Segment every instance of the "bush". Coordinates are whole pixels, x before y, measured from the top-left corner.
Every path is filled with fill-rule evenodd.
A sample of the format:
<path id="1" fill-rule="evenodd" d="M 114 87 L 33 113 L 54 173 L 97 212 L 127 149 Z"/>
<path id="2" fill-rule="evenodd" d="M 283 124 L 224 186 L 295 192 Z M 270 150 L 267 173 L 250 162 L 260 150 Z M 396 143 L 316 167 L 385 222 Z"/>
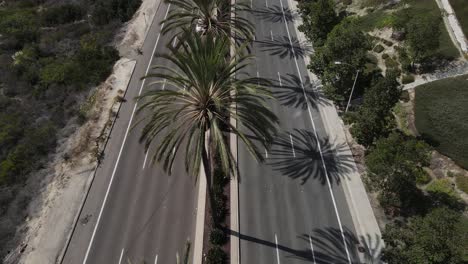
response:
<path id="1" fill-rule="evenodd" d="M 222 230 L 218 228 L 214 228 L 210 233 L 210 240 L 211 244 L 218 246 L 224 245 L 226 243 L 227 239 L 227 237 L 223 230 Z"/>
<path id="2" fill-rule="evenodd" d="M 217 246 L 211 248 L 210 249 L 207 254 L 206 259 L 206 264 L 223 264 L 227 262 L 228 258 L 227 254 L 223 250 L 221 247 Z"/>
<path id="3" fill-rule="evenodd" d="M 385 60 L 385 65 L 387 68 L 388 69 L 398 69 L 399 67 L 399 66 L 398 62 L 391 58 L 392 57 L 387 57 Z"/>
<path id="4" fill-rule="evenodd" d="M 408 75 L 404 75 L 402 78 L 402 83 L 405 84 L 411 83 L 415 81 L 415 79 L 414 75 L 410 75 L 412 74 Z"/>
<path id="5" fill-rule="evenodd" d="M 381 53 L 385 48 L 381 45 L 379 44 L 375 46 L 373 50 L 374 52 Z"/>
<path id="6" fill-rule="evenodd" d="M 98 25 L 104 25 L 109 23 L 114 20 L 117 20 L 121 22 L 125 22 L 129 20 L 137 10 L 141 4 L 141 0 L 99 0 L 95 5 L 92 11 L 91 18 L 94 23 Z"/>
<path id="7" fill-rule="evenodd" d="M 462 210 L 464 207 L 464 205 L 460 203 L 459 195 L 455 192 L 454 185 L 447 177 L 442 179 L 437 179 L 432 182 L 427 186 L 426 190 L 429 194 L 432 201 L 435 206 L 447 206 L 450 208 L 457 210 Z"/>
<path id="8" fill-rule="evenodd" d="M 228 211 L 227 206 L 227 198 L 223 191 L 223 187 L 215 185 L 213 189 L 213 205 L 212 212 L 215 223 L 216 224 L 218 224 L 224 222 L 224 220 Z"/>
<path id="9" fill-rule="evenodd" d="M 456 184 L 458 188 L 459 189 L 465 193 L 468 194 L 468 177 L 465 176 L 461 174 L 457 174 L 455 177 Z"/>
<path id="10" fill-rule="evenodd" d="M 16 40 L 19 48 L 26 43 L 37 41 L 36 40 L 38 36 L 39 26 L 37 22 L 38 21 L 38 17 L 36 13 L 33 9 L 15 9 L 11 10 L 0 10 L 0 34 L 4 34 L 7 36 L 12 37 Z"/>
<path id="11" fill-rule="evenodd" d="M 409 92 L 407 90 L 403 90 L 400 96 L 400 100 L 402 100 L 404 102 L 409 102 L 410 98 Z"/>
<path id="12" fill-rule="evenodd" d="M 46 26 L 54 26 L 67 23 L 73 22 L 82 19 L 85 13 L 85 12 L 80 6 L 73 4 L 64 4 L 59 6 L 55 6 L 45 9 L 41 15 L 42 23 Z"/>
<path id="13" fill-rule="evenodd" d="M 450 180 L 446 178 L 441 178 L 443 179 L 437 179 L 433 181 L 428 185 L 426 190 L 430 193 L 444 193 L 450 196 L 457 197 L 457 195 L 454 189 Z"/>
<path id="14" fill-rule="evenodd" d="M 382 54 L 382 59 L 385 60 L 390 57 L 389 56 L 387 53 L 383 53 L 385 54 Z"/>
<path id="15" fill-rule="evenodd" d="M 416 172 L 416 183 L 420 185 L 423 185 L 429 183 L 431 181 L 431 177 L 428 174 L 428 173 L 423 170 Z"/>
<path id="16" fill-rule="evenodd" d="M 385 39 L 381 39 L 384 44 L 389 47 L 393 46 L 394 43 L 391 41 Z"/>
<path id="17" fill-rule="evenodd" d="M 382 235 L 386 245 L 383 251 L 383 256 L 382 260 L 386 263 L 394 263 L 417 264 L 421 263 L 430 264 L 463 263 L 467 263 L 463 259 L 466 255 L 466 249 L 468 246 L 468 240 L 466 234 L 468 220 L 462 215 L 459 212 L 445 208 L 437 208 L 422 217 L 412 217 L 407 221 L 403 223 L 399 222 L 387 225 Z"/>

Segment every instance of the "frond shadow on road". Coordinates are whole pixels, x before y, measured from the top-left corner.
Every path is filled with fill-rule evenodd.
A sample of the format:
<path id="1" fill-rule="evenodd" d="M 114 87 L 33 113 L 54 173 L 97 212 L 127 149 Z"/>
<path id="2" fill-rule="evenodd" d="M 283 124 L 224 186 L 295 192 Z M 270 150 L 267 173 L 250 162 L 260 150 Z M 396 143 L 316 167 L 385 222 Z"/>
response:
<path id="1" fill-rule="evenodd" d="M 284 18 L 285 18 L 287 22 L 292 22 L 296 17 L 297 16 L 291 9 L 287 8 L 282 9 L 280 5 L 274 5 L 267 8 L 263 8 L 251 10 L 250 12 L 255 16 L 266 21 L 275 23 L 284 21 Z M 284 16 L 283 15 L 283 9 L 284 11 Z"/>
<path id="2" fill-rule="evenodd" d="M 331 105 L 330 101 L 326 99 L 317 91 L 320 86 L 318 82 L 311 82 L 309 77 L 307 76 L 304 77 L 305 81 L 302 84 L 298 75 L 293 74 L 281 75 L 281 83 L 278 81 L 271 82 L 274 83 L 271 90 L 273 95 L 279 102 L 285 106 L 290 107 L 298 108 L 306 110 L 308 102 L 312 108 L 317 109 L 318 105 Z"/>
<path id="3" fill-rule="evenodd" d="M 348 264 L 348 257 L 344 248 L 343 235 L 350 257 L 351 263 L 356 264 L 361 263 L 372 264 L 381 263 L 381 250 L 382 246 L 378 237 L 371 237 L 370 235 L 358 237 L 352 232 L 348 228 L 344 227 L 342 234 L 340 229 L 336 228 L 329 227 L 321 229 L 316 229 L 310 234 L 303 234 L 297 235 L 297 239 L 303 244 L 303 247 L 294 249 L 281 243 L 277 244 L 275 242 L 262 239 L 226 229 L 225 232 L 240 239 L 241 243 L 253 243 L 276 249 L 286 254 L 285 257 L 291 259 L 298 259 L 309 262 L 319 264 Z M 312 242 L 314 251 L 312 252 L 310 244 Z M 366 261 L 360 262 L 360 256 Z"/>
<path id="4" fill-rule="evenodd" d="M 310 179 L 316 179 L 322 184 L 327 184 L 327 175 L 324 170 L 322 159 L 323 158 L 328 174 L 328 178 L 331 184 L 340 184 L 341 178 L 353 170 L 353 156 L 344 152 L 346 145 L 341 145 L 335 146 L 326 138 L 320 139 L 318 143 L 315 136 L 313 132 L 302 129 L 296 129 L 293 131 L 279 134 L 275 139 L 271 147 L 269 157 L 266 164 L 278 171 L 283 175 L 295 180 L 299 179 L 303 185 Z M 320 144 L 322 157 L 320 153 L 318 144 Z"/>
<path id="5" fill-rule="evenodd" d="M 312 49 L 311 45 L 306 42 L 299 41 L 296 37 L 292 37 L 290 41 L 288 36 L 273 36 L 273 40 L 270 40 L 271 36 L 269 37 L 265 37 L 265 40 L 258 40 L 254 41 L 259 45 L 261 51 L 267 52 L 273 56 L 279 56 L 280 58 L 284 58 L 288 57 L 292 59 L 293 58 L 302 58 L 312 53 Z"/>

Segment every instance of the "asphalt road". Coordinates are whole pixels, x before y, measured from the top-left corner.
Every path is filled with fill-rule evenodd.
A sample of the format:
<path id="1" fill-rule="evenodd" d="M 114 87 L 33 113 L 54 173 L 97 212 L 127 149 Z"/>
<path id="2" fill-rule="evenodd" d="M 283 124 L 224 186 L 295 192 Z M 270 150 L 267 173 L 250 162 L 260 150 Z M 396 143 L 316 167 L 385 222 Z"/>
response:
<path id="1" fill-rule="evenodd" d="M 287 0 L 251 0 L 253 12 L 245 14 L 256 26 L 256 37 L 253 49 L 257 62 L 246 71 L 251 75 L 256 75 L 276 81 L 276 85 L 271 88 L 276 99 L 269 102 L 271 108 L 280 119 L 280 133 L 270 149 L 264 150 L 267 161 L 263 164 L 255 163 L 241 142 L 238 147 L 238 157 L 240 178 L 239 189 L 239 214 L 240 260 L 242 264 L 277 263 L 354 263 L 358 261 L 356 257 L 355 230 L 340 180 L 350 168 L 350 158 L 341 154 L 340 150 L 331 147 L 322 121 L 318 111 L 320 103 L 324 103 L 314 92 L 315 87 L 309 80 L 303 56 L 306 56 L 307 45 L 298 42 Z"/>
<path id="2" fill-rule="evenodd" d="M 98 170 L 69 245 L 62 263 L 69 264 L 85 263 L 89 264 L 116 263 L 144 263 L 175 263 L 177 253 L 182 258 L 185 252 L 187 239 L 193 242 L 195 225 L 197 188 L 194 178 L 187 175 L 184 170 L 183 160 L 180 155 L 180 163 L 170 177 L 156 165 L 151 164 L 151 150 L 147 156 L 143 145 L 138 142 L 142 125 L 131 128 L 145 113 L 135 114 L 136 104 L 135 98 L 149 87 L 140 78 L 144 76 L 150 64 L 161 64 L 165 62 L 152 57 L 153 53 L 163 53 L 167 51 L 166 44 L 170 41 L 168 36 L 160 35 L 161 27 L 160 23 L 167 14 L 168 6 L 161 2 L 144 43 L 143 54 L 138 60 L 125 97 L 127 101 L 122 106 L 105 151 L 104 159 Z"/>

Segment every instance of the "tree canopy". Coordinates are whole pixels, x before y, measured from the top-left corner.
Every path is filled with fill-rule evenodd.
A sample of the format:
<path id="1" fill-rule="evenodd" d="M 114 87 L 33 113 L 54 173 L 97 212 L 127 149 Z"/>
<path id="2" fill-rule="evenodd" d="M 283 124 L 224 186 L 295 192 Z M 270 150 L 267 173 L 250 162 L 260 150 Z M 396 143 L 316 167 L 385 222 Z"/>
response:
<path id="1" fill-rule="evenodd" d="M 315 53 L 311 57 L 311 61 L 308 67 L 311 71 L 319 76 L 324 84 L 324 91 L 327 96 L 335 101 L 342 102 L 349 96 L 357 70 L 363 71 L 367 59 L 366 57 L 367 51 L 370 47 L 370 43 L 366 35 L 358 29 L 352 19 L 345 19 L 339 24 L 328 34 L 328 38 L 323 46 L 317 48 Z M 334 62 L 341 62 L 341 64 L 337 64 Z"/>
<path id="2" fill-rule="evenodd" d="M 377 139 L 388 134 L 393 124 L 392 122 L 393 118 L 391 110 L 398 101 L 400 96 L 401 90 L 394 74 L 389 74 L 384 78 L 379 78 L 376 84 L 365 91 L 363 104 L 358 109 L 355 122 L 351 129 L 353 135 L 359 143 L 366 146 L 370 146 Z"/>
<path id="3" fill-rule="evenodd" d="M 468 221 L 462 214 L 444 207 L 435 209 L 423 217 L 418 216 L 409 218 L 407 223 L 393 224 L 387 225 L 382 236 L 387 246 L 383 251 L 383 260 L 390 264 L 418 264 L 422 263 L 429 264 L 459 264 L 466 263 L 467 259 L 466 249 L 468 246 L 468 238 L 467 234 L 468 226 Z"/>
<path id="4" fill-rule="evenodd" d="M 384 207 L 403 207 L 402 203 L 411 202 L 404 199 L 412 196 L 417 182 L 418 177 L 425 173 L 422 167 L 427 165 L 429 161 L 430 149 L 428 145 L 422 141 L 394 132 L 386 138 L 379 139 L 373 148 L 371 148 L 365 159 L 368 170 L 369 183 L 371 187 L 380 191 L 380 201 Z"/>
<path id="5" fill-rule="evenodd" d="M 298 6 L 299 8 L 303 23 L 303 24 L 299 26 L 299 30 L 305 33 L 306 37 L 311 41 L 315 47 L 323 46 L 327 38 L 327 36 L 339 22 L 339 18 L 336 13 L 334 9 L 334 2 L 331 0 L 317 0 L 315 1 L 300 1 Z"/>

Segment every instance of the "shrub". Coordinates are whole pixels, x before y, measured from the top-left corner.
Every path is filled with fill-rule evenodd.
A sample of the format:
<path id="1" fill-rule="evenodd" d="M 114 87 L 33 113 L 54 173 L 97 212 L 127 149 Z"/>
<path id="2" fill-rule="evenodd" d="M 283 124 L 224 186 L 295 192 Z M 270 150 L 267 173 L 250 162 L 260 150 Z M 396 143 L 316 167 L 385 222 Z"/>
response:
<path id="1" fill-rule="evenodd" d="M 227 262 L 228 257 L 226 253 L 227 252 L 224 252 L 222 248 L 218 246 L 216 246 L 211 248 L 210 248 L 207 254 L 206 259 L 206 264 L 223 264 Z"/>
<path id="2" fill-rule="evenodd" d="M 375 46 L 373 50 L 374 52 L 381 53 L 385 48 L 381 45 L 379 44 Z"/>
<path id="3" fill-rule="evenodd" d="M 397 61 L 396 61 L 390 57 L 387 57 L 385 60 L 385 65 L 387 68 L 396 69 L 397 69 L 399 65 Z"/>
<path id="4" fill-rule="evenodd" d="M 64 4 L 59 6 L 55 6 L 45 9 L 41 15 L 41 19 L 43 24 L 47 26 L 53 26 L 73 22 L 82 19 L 85 13 L 85 12 L 80 6 L 73 4 Z"/>
<path id="5" fill-rule="evenodd" d="M 458 196 L 454 189 L 450 180 L 446 178 L 441 178 L 443 179 L 437 179 L 433 181 L 427 186 L 426 190 L 430 193 L 445 194 L 451 197 L 458 197 Z"/>
<path id="6" fill-rule="evenodd" d="M 429 183 L 431 181 L 431 177 L 428 174 L 428 173 L 423 170 L 421 170 L 416 172 L 416 183 L 420 185 L 423 185 Z"/>
<path id="7" fill-rule="evenodd" d="M 402 78 L 402 83 L 405 84 L 411 83 L 415 81 L 415 79 L 414 75 L 408 74 L 410 75 L 404 75 Z"/>
<path id="8" fill-rule="evenodd" d="M 384 39 L 382 39 L 382 41 L 385 45 L 389 47 L 393 46 L 394 43 L 391 41 Z"/>
<path id="9" fill-rule="evenodd" d="M 461 174 L 457 174 L 455 177 L 457 187 L 462 191 L 467 194 L 468 194 L 468 177 L 465 176 Z"/>
<path id="10" fill-rule="evenodd" d="M 129 20 L 137 10 L 141 4 L 141 0 L 99 0 L 95 5 L 92 11 L 91 18 L 94 23 L 98 25 L 104 25 L 109 23 L 113 20 L 118 20 L 121 22 L 125 22 Z"/>
<path id="11" fill-rule="evenodd" d="M 400 100 L 402 100 L 404 102 L 408 102 L 410 100 L 410 96 L 408 91 L 407 90 L 403 90 L 400 96 Z"/>
<path id="12" fill-rule="evenodd" d="M 0 10 L 0 34 L 4 34 L 11 37 L 15 38 L 17 42 L 19 47 L 26 43 L 33 42 L 37 39 L 39 27 L 37 22 L 38 18 L 36 12 L 32 9 L 15 9 L 11 10 Z"/>
<path id="13" fill-rule="evenodd" d="M 445 208 L 437 208 L 422 217 L 419 216 L 413 217 L 403 223 L 399 222 L 387 225 L 382 235 L 386 245 L 383 251 L 383 256 L 382 260 L 386 263 L 397 263 L 414 264 L 418 263 L 433 264 L 458 263 L 467 263 L 463 260 L 468 245 L 468 240 L 466 236 L 468 220 L 462 215 L 459 212 Z"/>
<path id="14" fill-rule="evenodd" d="M 211 244 L 220 246 L 226 243 L 227 238 L 226 235 L 223 230 L 222 230 L 218 228 L 214 228 L 210 233 L 210 240 Z"/>
<path id="15" fill-rule="evenodd" d="M 385 54 L 382 54 L 382 59 L 385 60 L 390 57 L 389 56 L 387 53 L 383 53 Z"/>

